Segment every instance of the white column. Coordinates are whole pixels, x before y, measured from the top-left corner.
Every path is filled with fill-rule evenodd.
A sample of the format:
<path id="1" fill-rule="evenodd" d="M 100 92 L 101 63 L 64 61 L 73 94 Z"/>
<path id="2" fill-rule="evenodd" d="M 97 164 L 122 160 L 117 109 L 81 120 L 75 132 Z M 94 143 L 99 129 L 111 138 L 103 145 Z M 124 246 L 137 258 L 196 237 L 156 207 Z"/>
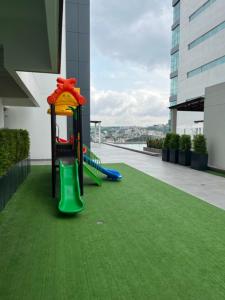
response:
<path id="1" fill-rule="evenodd" d="M 0 100 L 0 128 L 4 128 L 4 109 L 3 104 L 1 98 Z"/>
<path id="2" fill-rule="evenodd" d="M 177 129 L 177 111 L 176 109 L 172 109 L 171 112 L 171 131 L 174 133 L 176 133 Z"/>

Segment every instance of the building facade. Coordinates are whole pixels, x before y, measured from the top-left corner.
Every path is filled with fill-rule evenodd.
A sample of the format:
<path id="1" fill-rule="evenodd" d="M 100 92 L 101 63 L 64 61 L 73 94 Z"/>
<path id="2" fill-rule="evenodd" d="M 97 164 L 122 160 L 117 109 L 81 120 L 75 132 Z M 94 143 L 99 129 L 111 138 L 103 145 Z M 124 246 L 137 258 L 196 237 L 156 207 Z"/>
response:
<path id="1" fill-rule="evenodd" d="M 15 7 L 13 14 L 9 4 L 3 10 L 4 15 L 8 16 L 9 24 L 14 25 L 13 29 L 20 26 L 17 22 L 16 14 L 24 15 L 23 34 L 21 39 L 21 28 L 17 28 L 20 30 L 20 41 L 14 36 L 9 36 L 9 31 L 5 30 L 6 35 L 4 40 L 0 42 L 0 74 L 5 80 L 0 80 L 0 128 L 18 128 L 27 129 L 30 135 L 31 143 L 30 153 L 31 159 L 51 159 L 51 141 L 50 118 L 47 114 L 48 105 L 47 98 L 56 87 L 56 79 L 58 76 L 67 77 L 76 77 L 81 88 L 81 91 L 87 99 L 88 106 L 83 113 L 83 119 L 85 139 L 85 143 L 89 144 L 90 138 L 89 130 L 90 110 L 90 49 L 89 40 L 90 36 L 89 31 L 90 17 L 89 13 L 90 5 L 89 0 L 81 0 L 33 1 L 24 0 L 22 5 Z M 57 117 L 57 127 L 59 130 L 59 135 L 64 138 L 68 137 L 69 121 L 64 117 Z M 14 52 L 14 56 L 8 45 L 8 43 L 14 41 L 13 49 L 18 49 L 18 53 Z M 20 44 L 24 45 L 24 49 L 20 49 Z M 1 26 L 3 31 L 7 24 Z M 29 41 L 33 43 L 29 48 Z M 33 19 L 30 12 L 34 13 Z M 36 41 L 31 41 L 33 36 Z M 15 20 L 11 20 L 13 16 Z"/>
<path id="2" fill-rule="evenodd" d="M 212 119 L 217 120 L 220 114 L 218 110 L 212 109 L 213 106 L 222 107 L 225 103 L 225 90 L 223 91 L 225 79 L 225 0 L 172 0 L 173 10 L 172 40 L 171 61 L 171 96 L 170 94 L 171 129 L 180 133 L 195 134 L 204 132 L 208 140 L 209 152 L 209 164 L 214 167 L 225 169 L 225 165 L 220 158 L 218 162 L 215 158 L 215 145 L 212 151 L 212 133 L 209 123 Z M 217 126 L 213 126 L 214 130 L 218 130 L 221 134 L 225 134 L 221 130 L 221 123 Z M 219 141 L 218 148 L 222 148 L 225 154 L 225 150 Z M 210 155 L 213 150 L 214 156 Z M 222 154 L 224 160 L 225 162 L 225 156 Z M 215 93 L 218 89 L 218 95 Z"/>
<path id="3" fill-rule="evenodd" d="M 81 89 L 82 93 L 87 100 L 86 106 L 82 107 L 83 117 L 83 140 L 84 144 L 90 146 L 90 0 L 71 0 L 66 2 L 65 6 L 66 16 L 66 72 L 67 78 L 74 77 L 78 78 L 78 85 Z M 68 130 L 68 137 L 71 135 L 73 127 L 71 118 L 69 118 L 67 126 Z"/>

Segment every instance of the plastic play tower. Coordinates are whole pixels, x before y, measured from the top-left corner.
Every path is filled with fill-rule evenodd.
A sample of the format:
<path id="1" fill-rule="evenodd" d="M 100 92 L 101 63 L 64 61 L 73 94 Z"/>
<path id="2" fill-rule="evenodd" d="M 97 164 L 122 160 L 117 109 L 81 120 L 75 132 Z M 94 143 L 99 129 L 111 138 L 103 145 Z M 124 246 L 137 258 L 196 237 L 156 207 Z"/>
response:
<path id="1" fill-rule="evenodd" d="M 52 156 L 52 196 L 56 198 L 57 176 L 57 170 L 59 170 L 60 194 L 60 199 L 58 207 L 61 212 L 66 213 L 78 213 L 84 209 L 83 192 L 83 172 L 90 177 L 93 182 L 99 186 L 102 184 L 102 174 L 106 175 L 109 180 L 116 181 L 120 181 L 122 178 L 121 174 L 115 170 L 105 168 L 101 163 L 100 159 L 83 144 L 82 140 L 82 107 L 85 103 L 85 98 L 80 93 L 80 89 L 75 87 L 76 85 L 76 78 L 65 79 L 63 78 L 57 78 L 57 88 L 48 98 L 49 107 L 48 112 L 51 116 L 51 134 Z M 73 134 L 68 141 L 57 136 L 56 135 L 56 115 L 70 117 L 73 117 Z"/>
<path id="2" fill-rule="evenodd" d="M 48 102 L 50 106 L 48 113 L 51 114 L 51 133 L 52 155 L 52 196 L 56 197 L 56 182 L 57 168 L 60 172 L 60 193 L 59 210 L 64 213 L 76 213 L 82 211 L 84 208 L 84 203 L 82 198 L 83 192 L 83 162 L 82 139 L 82 113 L 81 109 L 85 102 L 85 98 L 80 93 L 80 89 L 75 87 L 76 85 L 76 78 L 65 79 L 63 78 L 57 78 L 57 88 L 48 98 Z M 56 137 L 56 115 L 73 117 L 73 135 L 74 137 L 72 142 L 64 143 L 60 143 L 59 137 Z"/>

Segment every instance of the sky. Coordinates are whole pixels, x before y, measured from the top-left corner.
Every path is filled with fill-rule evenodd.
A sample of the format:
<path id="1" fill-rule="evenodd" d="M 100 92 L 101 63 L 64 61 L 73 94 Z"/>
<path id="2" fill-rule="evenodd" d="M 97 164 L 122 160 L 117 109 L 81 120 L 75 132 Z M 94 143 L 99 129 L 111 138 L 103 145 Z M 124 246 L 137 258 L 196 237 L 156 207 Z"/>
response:
<path id="1" fill-rule="evenodd" d="M 170 58 L 172 13 L 171 4 L 171 0 L 91 0 L 91 120 L 101 120 L 103 126 L 146 126 L 156 124 L 167 123 L 168 119 Z"/>

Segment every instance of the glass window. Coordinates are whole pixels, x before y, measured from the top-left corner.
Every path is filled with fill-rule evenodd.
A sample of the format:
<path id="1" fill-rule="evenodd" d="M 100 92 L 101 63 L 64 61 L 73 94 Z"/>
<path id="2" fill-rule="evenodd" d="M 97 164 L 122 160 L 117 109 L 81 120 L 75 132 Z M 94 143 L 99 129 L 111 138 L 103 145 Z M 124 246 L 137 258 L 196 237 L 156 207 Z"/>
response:
<path id="1" fill-rule="evenodd" d="M 173 8 L 173 23 L 175 23 L 180 20 L 180 2 L 176 4 Z"/>
<path id="2" fill-rule="evenodd" d="M 225 64 L 225 56 L 224 56 L 222 57 L 221 57 L 208 63 L 201 66 L 187 73 L 187 78 L 193 77 L 194 76 L 211 69 L 217 67 L 218 65 Z"/>
<path id="3" fill-rule="evenodd" d="M 190 14 L 189 20 L 190 22 L 202 13 L 211 5 L 215 2 L 217 1 L 215 0 L 209 0 L 207 1 L 201 6 L 191 15 Z"/>
<path id="4" fill-rule="evenodd" d="M 225 28 L 225 21 L 221 23 L 209 31 L 192 42 L 188 45 L 188 48 L 189 50 L 193 48 L 203 42 L 209 38 L 213 36 L 222 30 L 224 30 Z"/>
<path id="5" fill-rule="evenodd" d="M 180 35 L 180 26 L 177 26 L 172 32 L 172 48 L 173 48 L 179 45 Z"/>
<path id="6" fill-rule="evenodd" d="M 178 81 L 178 77 L 175 77 L 171 79 L 171 84 L 170 95 L 172 96 L 176 96 L 177 94 Z"/>
<path id="7" fill-rule="evenodd" d="M 178 70 L 179 62 L 179 51 L 178 51 L 172 55 L 171 58 L 171 73 L 172 73 Z"/>

